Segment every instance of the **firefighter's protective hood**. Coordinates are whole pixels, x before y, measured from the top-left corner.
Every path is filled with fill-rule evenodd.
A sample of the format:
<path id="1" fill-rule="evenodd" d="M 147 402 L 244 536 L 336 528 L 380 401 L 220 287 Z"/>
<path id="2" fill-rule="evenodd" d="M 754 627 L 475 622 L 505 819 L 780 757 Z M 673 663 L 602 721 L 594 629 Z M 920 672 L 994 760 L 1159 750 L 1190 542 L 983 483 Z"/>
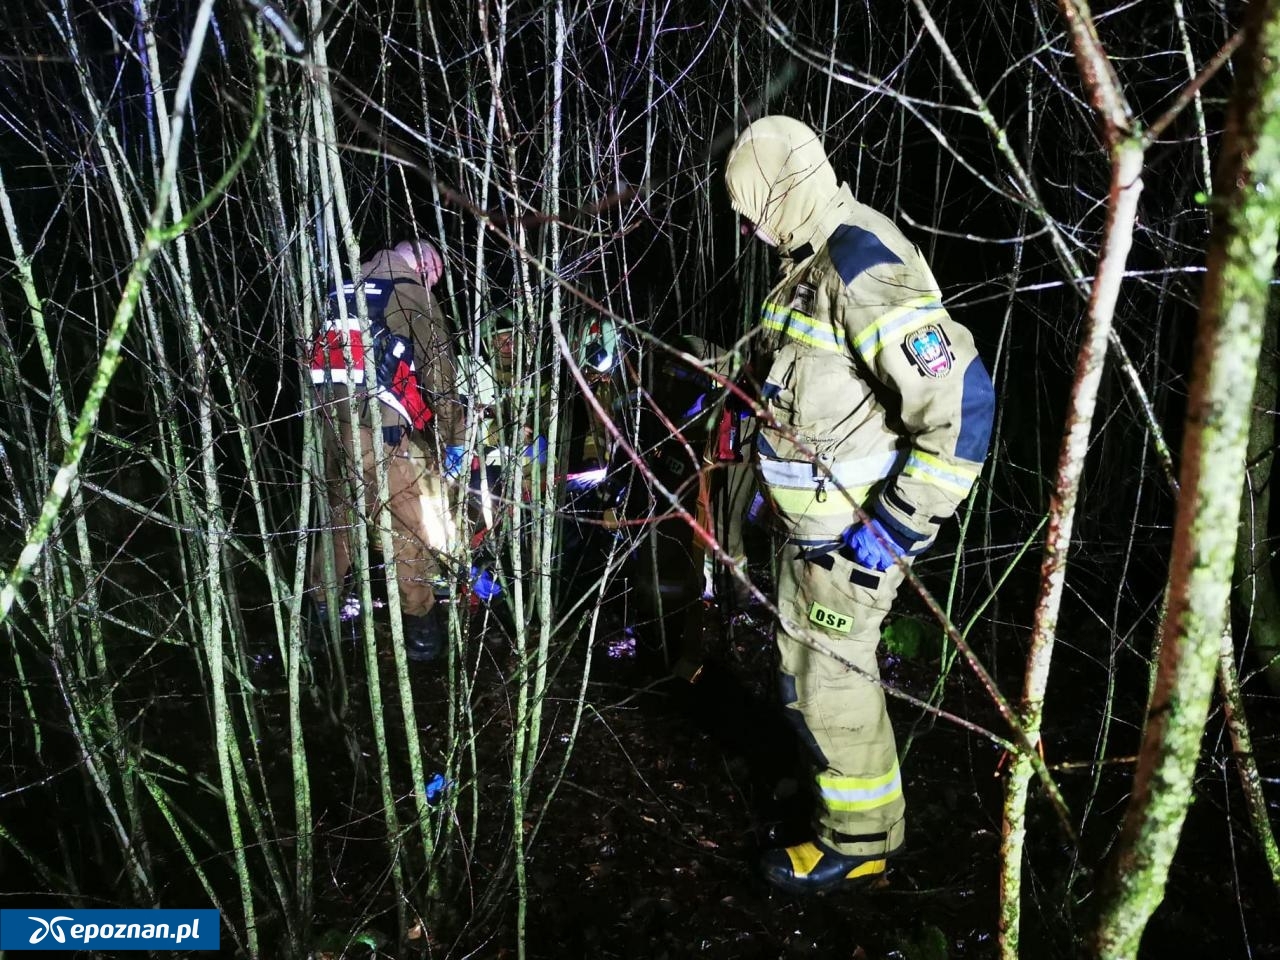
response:
<path id="1" fill-rule="evenodd" d="M 753 122 L 738 138 L 727 159 L 725 173 L 727 190 L 734 210 L 760 227 L 777 245 L 782 256 L 788 256 L 807 243 L 816 249 L 848 216 L 854 201 L 848 186 L 839 183 L 818 135 L 803 122 L 776 114 Z"/>

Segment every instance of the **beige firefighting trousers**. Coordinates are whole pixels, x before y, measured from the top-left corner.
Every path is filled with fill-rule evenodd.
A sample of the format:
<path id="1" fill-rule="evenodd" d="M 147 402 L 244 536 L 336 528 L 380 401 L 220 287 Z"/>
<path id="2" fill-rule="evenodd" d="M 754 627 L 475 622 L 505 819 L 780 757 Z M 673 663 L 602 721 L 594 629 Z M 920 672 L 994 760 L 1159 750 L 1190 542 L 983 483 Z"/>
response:
<path id="1" fill-rule="evenodd" d="M 390 498 L 384 508 L 390 511 L 395 570 L 404 615 L 422 616 L 435 604 L 435 585 L 441 574 L 441 563 L 455 552 L 457 544 L 456 527 L 449 506 L 446 488 L 438 473 L 434 456 L 429 455 L 419 439 L 406 436 L 395 448 L 384 448 Z M 380 515 L 384 505 L 377 498 L 378 480 L 371 427 L 360 426 L 363 468 L 355 470 L 350 423 L 330 425 L 326 442 L 326 479 L 334 536 L 335 575 L 340 583 L 352 565 L 351 527 L 355 519 L 349 481 L 364 491 L 371 545 L 377 550 L 380 543 Z M 310 573 L 310 589 L 320 591 L 325 585 L 323 539 L 314 545 Z"/>
<path id="2" fill-rule="evenodd" d="M 820 838 L 842 853 L 861 856 L 879 856 L 896 850 L 903 841 L 905 810 L 894 735 L 887 715 L 884 691 L 876 682 L 879 676 L 877 656 L 881 624 L 890 608 L 904 575 L 896 566 L 880 574 L 852 562 L 846 549 L 812 554 L 805 560 L 800 546 L 784 545 L 781 552 L 778 573 L 780 680 L 783 701 L 790 717 L 813 752 L 818 768 L 816 783 L 821 801 L 817 826 Z"/>

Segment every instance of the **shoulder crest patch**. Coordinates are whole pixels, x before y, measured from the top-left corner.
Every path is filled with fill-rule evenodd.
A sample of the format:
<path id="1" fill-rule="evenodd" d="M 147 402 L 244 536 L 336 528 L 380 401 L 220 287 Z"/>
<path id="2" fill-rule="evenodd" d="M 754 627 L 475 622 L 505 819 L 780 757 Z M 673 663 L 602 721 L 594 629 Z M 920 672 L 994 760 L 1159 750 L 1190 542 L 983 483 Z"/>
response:
<path id="1" fill-rule="evenodd" d="M 949 340 L 940 326 L 935 324 L 928 324 L 907 335 L 902 344 L 903 351 L 922 377 L 939 378 L 947 376 L 952 371 L 954 358 L 950 348 Z"/>

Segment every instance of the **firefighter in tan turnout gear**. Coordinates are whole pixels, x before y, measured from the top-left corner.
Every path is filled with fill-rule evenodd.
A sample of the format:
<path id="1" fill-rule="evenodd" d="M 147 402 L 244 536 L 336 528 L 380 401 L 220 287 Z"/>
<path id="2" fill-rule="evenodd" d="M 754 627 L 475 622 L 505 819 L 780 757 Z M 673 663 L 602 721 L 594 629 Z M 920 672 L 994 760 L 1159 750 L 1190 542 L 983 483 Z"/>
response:
<path id="1" fill-rule="evenodd" d="M 948 317 L 932 272 L 919 251 L 889 219 L 855 200 L 847 184 L 839 183 L 816 133 L 795 119 L 771 115 L 748 126 L 726 160 L 726 187 L 744 233 L 777 248 L 783 259 L 782 280 L 768 295 L 762 309 L 756 371 L 765 372 L 760 398 L 770 417 L 760 420 L 756 467 L 785 537 L 778 568 L 780 684 L 784 704 L 815 758 L 819 812 L 813 841 L 766 852 L 761 865 L 770 883 L 797 893 L 824 890 L 883 874 L 886 859 L 903 844 L 905 807 L 894 737 L 878 677 L 878 633 L 909 563 L 930 545 L 977 479 L 988 447 L 995 396 L 969 331 Z M 852 671 L 820 649 L 831 650 L 858 668 Z M 871 519 L 861 524 L 854 503 Z"/>
<path id="2" fill-rule="evenodd" d="M 355 282 L 331 293 L 329 314 L 311 347 L 311 374 L 325 423 L 326 476 L 334 535 L 335 584 L 326 583 L 323 539 L 314 546 L 308 583 L 312 645 L 323 644 L 330 620 L 329 595 L 341 596 L 340 588 L 353 560 L 349 532 L 353 519 L 352 489 L 363 490 L 372 544 L 378 545 L 379 511 L 390 510 L 394 553 L 395 577 L 400 595 L 407 653 L 413 660 L 434 660 L 443 650 L 445 628 L 433 606 L 442 571 L 441 559 L 452 553 L 457 539 L 443 481 L 459 472 L 463 455 L 464 415 L 456 394 L 456 360 L 445 318 L 430 289 L 444 273 L 440 253 L 428 242 L 415 239 L 380 252 L 362 266 L 357 282 L 363 289 L 369 321 L 367 335 L 361 335 Z M 356 458 L 346 389 L 353 380 L 360 399 L 358 428 L 361 457 Z M 364 350 L 372 349 L 377 384 L 366 385 Z M 380 466 L 374 458 L 373 428 L 382 430 L 385 460 Z M 389 500 L 383 504 L 377 497 L 379 466 L 387 471 Z M 352 362 L 348 372 L 343 349 L 349 344 Z"/>

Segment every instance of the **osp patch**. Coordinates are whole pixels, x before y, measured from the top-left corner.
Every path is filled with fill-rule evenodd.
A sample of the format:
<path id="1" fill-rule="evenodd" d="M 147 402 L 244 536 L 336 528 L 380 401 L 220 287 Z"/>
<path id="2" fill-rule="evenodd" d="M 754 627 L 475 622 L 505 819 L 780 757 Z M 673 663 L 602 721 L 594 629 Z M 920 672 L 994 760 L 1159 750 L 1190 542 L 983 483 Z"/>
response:
<path id="1" fill-rule="evenodd" d="M 809 613 L 809 620 L 814 623 L 826 629 L 843 634 L 849 633 L 853 624 L 853 619 L 851 615 L 838 612 L 813 601 Z"/>
<path id="2" fill-rule="evenodd" d="M 941 378 L 946 376 L 952 371 L 954 358 L 950 348 L 950 343 L 944 331 L 937 324 L 928 324 L 908 335 L 901 346 L 910 361 L 922 377 Z"/>

